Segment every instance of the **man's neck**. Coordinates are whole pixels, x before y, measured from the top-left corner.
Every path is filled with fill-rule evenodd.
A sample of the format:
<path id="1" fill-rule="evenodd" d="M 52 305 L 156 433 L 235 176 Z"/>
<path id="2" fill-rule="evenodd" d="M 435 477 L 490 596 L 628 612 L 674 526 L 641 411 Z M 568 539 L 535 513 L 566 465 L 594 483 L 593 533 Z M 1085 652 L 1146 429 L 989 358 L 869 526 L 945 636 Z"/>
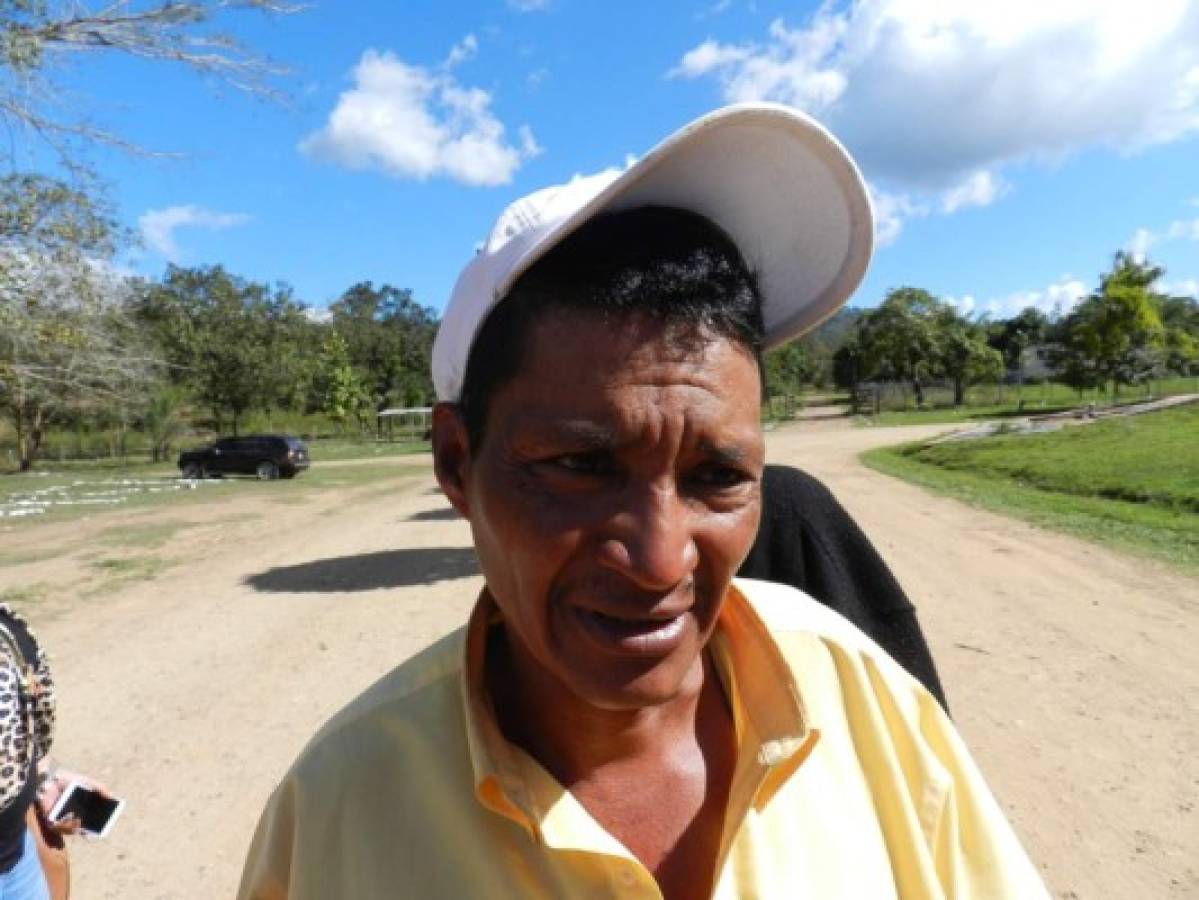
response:
<path id="1" fill-rule="evenodd" d="M 510 645 L 511 639 L 500 625 L 488 640 L 486 680 L 501 730 L 508 740 L 524 749 L 567 787 L 610 766 L 654 758 L 665 759 L 702 742 L 706 733 L 704 711 L 724 710 L 725 699 L 717 676 L 705 653 L 698 659 L 676 696 L 666 703 L 636 710 L 604 710 L 583 700 L 541 670 L 522 663 L 524 657 Z"/>

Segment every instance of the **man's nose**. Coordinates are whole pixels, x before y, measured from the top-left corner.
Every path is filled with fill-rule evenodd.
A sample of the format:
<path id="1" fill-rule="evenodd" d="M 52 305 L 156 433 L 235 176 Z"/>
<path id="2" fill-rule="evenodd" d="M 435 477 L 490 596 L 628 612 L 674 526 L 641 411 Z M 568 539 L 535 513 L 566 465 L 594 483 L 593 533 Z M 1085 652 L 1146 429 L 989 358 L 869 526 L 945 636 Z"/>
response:
<path id="1" fill-rule="evenodd" d="M 603 565 L 620 573 L 646 590 L 667 590 L 676 586 L 693 572 L 698 561 L 698 552 L 692 531 L 691 513 L 673 486 L 655 485 L 629 489 L 622 509 L 612 519 L 601 548 L 601 561 Z"/>

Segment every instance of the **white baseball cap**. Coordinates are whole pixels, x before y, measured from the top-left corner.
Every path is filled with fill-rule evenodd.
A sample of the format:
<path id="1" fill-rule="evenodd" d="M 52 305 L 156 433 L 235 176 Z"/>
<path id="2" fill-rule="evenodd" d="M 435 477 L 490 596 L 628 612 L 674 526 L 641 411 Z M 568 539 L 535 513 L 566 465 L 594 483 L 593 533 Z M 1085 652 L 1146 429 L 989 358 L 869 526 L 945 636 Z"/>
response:
<path id="1" fill-rule="evenodd" d="M 623 171 L 613 170 L 537 191 L 516 201 L 503 211 L 480 250 L 461 272 L 444 313 L 432 352 L 432 372 L 437 395 L 443 401 L 459 400 L 469 353 L 482 322 L 522 275 L 566 237 L 595 215 L 650 205 L 675 207 L 701 214 L 724 230 L 741 252 L 761 291 L 766 348 L 781 345 L 818 325 L 847 301 L 864 277 L 873 248 L 873 218 L 868 192 L 857 166 L 842 145 L 821 125 L 800 111 L 779 104 L 747 103 L 720 108 L 683 127 Z"/>

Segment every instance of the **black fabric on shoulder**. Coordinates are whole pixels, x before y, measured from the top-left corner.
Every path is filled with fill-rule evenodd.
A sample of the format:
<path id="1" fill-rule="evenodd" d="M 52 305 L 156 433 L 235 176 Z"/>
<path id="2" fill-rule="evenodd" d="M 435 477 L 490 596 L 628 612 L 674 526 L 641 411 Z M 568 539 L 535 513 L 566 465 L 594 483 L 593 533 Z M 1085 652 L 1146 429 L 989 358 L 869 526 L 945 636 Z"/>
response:
<path id="1" fill-rule="evenodd" d="M 795 586 L 846 617 L 879 644 L 927 688 L 947 710 L 946 698 L 914 608 L 895 578 L 869 540 L 827 488 L 811 475 L 790 467 L 770 465 L 764 471 L 762 519 L 755 542 L 737 575 Z"/>

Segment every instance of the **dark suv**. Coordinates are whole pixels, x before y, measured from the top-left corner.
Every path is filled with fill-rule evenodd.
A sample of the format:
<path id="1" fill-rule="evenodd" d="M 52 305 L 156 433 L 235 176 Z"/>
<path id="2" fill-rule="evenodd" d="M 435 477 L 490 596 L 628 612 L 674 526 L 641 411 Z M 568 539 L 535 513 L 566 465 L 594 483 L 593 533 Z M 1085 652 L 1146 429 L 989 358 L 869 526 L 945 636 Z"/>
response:
<path id="1" fill-rule="evenodd" d="M 305 444 L 296 437 L 279 435 L 246 435 L 248 436 L 222 438 L 202 449 L 182 451 L 177 462 L 184 479 L 201 479 L 211 475 L 234 474 L 254 475 L 261 480 L 272 480 L 280 477 L 292 478 L 300 471 L 309 467 L 309 456 Z"/>

